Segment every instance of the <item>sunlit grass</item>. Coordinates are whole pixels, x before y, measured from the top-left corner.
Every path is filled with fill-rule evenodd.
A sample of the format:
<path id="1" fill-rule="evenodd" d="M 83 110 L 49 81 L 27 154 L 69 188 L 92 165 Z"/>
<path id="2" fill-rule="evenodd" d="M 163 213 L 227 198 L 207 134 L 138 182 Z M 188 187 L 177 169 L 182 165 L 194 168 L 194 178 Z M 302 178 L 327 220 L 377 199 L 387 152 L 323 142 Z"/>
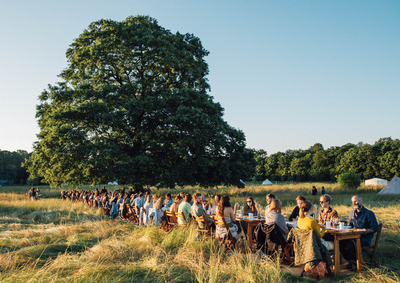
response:
<path id="1" fill-rule="evenodd" d="M 168 234 L 156 227 L 141 228 L 103 216 L 100 210 L 78 203 L 73 203 L 58 199 L 60 190 L 42 187 L 41 194 L 45 197 L 38 201 L 31 201 L 23 195 L 29 188 L 21 186 L 18 193 L 12 193 L 9 188 L 1 187 L 0 199 L 0 282 L 179 282 L 293 282 L 306 280 L 287 273 L 275 262 L 266 257 L 260 257 L 254 254 L 232 253 L 226 254 L 212 238 L 204 238 L 201 242 L 196 241 L 196 228 L 191 226 L 174 230 Z M 304 195 L 311 201 L 316 204 L 320 196 L 311 196 L 311 188 L 314 184 L 319 188 L 324 185 L 328 192 L 333 198 L 332 206 L 338 211 L 341 219 L 346 220 L 351 209 L 350 204 L 350 197 L 356 193 L 362 195 L 366 206 L 374 211 L 379 222 L 384 223 L 377 262 L 389 269 L 383 270 L 375 269 L 345 277 L 329 279 L 336 282 L 398 282 L 399 258 L 400 208 L 398 197 L 377 195 L 378 188 L 361 188 L 355 192 L 349 192 L 342 189 L 335 184 L 321 184 L 304 183 L 302 184 L 285 184 L 270 186 L 247 186 L 244 190 L 233 187 L 221 187 L 217 190 L 206 190 L 198 188 L 184 190 L 192 193 L 199 191 L 207 195 L 224 194 L 231 195 L 231 203 L 238 202 L 243 205 L 247 196 L 252 196 L 264 206 L 266 193 L 273 193 L 284 202 L 283 213 L 289 214 L 295 205 L 295 197 L 300 194 Z M 154 190 L 153 192 L 163 196 L 168 190 Z M 170 192 L 177 194 L 180 190 Z"/>

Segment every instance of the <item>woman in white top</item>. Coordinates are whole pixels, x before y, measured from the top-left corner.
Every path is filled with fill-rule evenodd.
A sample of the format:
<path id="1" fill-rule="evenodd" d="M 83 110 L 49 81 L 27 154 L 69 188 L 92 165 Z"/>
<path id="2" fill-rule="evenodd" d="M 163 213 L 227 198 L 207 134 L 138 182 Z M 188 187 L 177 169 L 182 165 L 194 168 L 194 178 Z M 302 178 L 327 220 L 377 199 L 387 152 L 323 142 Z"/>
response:
<path id="1" fill-rule="evenodd" d="M 145 209 L 146 215 L 148 215 L 149 209 L 149 208 L 153 208 L 152 196 L 150 195 L 149 194 L 146 198 L 146 201 L 143 207 Z"/>
<path id="2" fill-rule="evenodd" d="M 216 214 L 217 209 L 219 202 L 221 198 L 221 196 L 219 195 L 215 195 L 215 202 L 210 209 L 211 209 L 211 214 Z"/>
<path id="3" fill-rule="evenodd" d="M 238 239 L 242 236 L 241 235 L 238 231 L 238 226 L 232 222 L 236 221 L 236 216 L 233 210 L 229 201 L 229 197 L 225 195 L 220 200 L 218 206 L 216 215 L 219 217 L 224 217 L 227 224 L 233 237 L 237 239 Z M 220 238 L 227 234 L 227 232 L 226 228 L 222 225 L 218 225 L 216 228 L 216 234 L 217 238 Z"/>
<path id="4" fill-rule="evenodd" d="M 274 223 L 279 229 L 284 238 L 287 239 L 288 232 L 289 232 L 286 224 L 284 216 L 281 213 L 281 202 L 276 199 L 272 199 L 269 205 L 269 213 L 265 214 L 265 222 L 266 224 L 270 224 Z"/>

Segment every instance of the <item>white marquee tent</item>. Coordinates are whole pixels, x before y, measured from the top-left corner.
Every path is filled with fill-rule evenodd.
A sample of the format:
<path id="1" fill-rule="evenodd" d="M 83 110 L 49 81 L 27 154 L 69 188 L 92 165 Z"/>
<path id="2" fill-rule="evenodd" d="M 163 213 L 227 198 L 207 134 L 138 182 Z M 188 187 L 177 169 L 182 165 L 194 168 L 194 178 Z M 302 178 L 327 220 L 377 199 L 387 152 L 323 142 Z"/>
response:
<path id="1" fill-rule="evenodd" d="M 382 189 L 378 194 L 400 194 L 400 178 L 396 176 L 389 182 L 389 184 Z"/>
<path id="2" fill-rule="evenodd" d="M 274 184 L 267 179 L 263 181 L 262 185 L 272 185 Z"/>
<path id="3" fill-rule="evenodd" d="M 365 181 L 365 185 L 368 186 L 386 186 L 388 184 L 387 180 L 378 178 L 374 178 L 366 180 Z"/>

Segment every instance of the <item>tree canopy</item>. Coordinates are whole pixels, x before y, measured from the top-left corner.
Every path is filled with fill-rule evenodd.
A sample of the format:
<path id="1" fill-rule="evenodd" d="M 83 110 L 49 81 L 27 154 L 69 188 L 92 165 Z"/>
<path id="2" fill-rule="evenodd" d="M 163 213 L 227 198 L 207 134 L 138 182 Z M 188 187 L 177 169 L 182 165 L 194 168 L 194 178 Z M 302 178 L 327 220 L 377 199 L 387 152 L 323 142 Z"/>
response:
<path id="1" fill-rule="evenodd" d="M 40 129 L 33 153 L 25 163 L 32 177 L 43 176 L 45 181 L 53 185 L 67 184 L 78 185 L 88 183 L 93 184 L 111 180 L 118 180 L 120 184 L 159 184 L 166 187 L 200 184 L 206 186 L 229 184 L 240 185 L 239 180 L 251 178 L 254 167 L 253 151 L 245 148 L 245 136 L 243 132 L 232 127 L 223 119 L 223 108 L 207 92 L 210 88 L 206 77 L 209 71 L 204 58 L 209 52 L 203 48 L 200 39 L 191 34 L 174 34 L 159 25 L 156 20 L 146 16 L 135 16 L 122 21 L 102 20 L 92 23 L 70 46 L 66 53 L 69 66 L 59 75 L 63 80 L 55 85 L 50 85 L 40 96 L 36 115 Z"/>
<path id="2" fill-rule="evenodd" d="M 342 146 L 331 147 L 325 150 L 322 145 L 318 143 L 306 150 L 288 150 L 285 152 L 278 152 L 268 156 L 258 154 L 264 150 L 257 151 L 255 156 L 256 166 L 255 176 L 257 180 L 263 180 L 267 178 L 274 181 L 335 181 L 339 175 L 350 170 L 355 174 L 358 174 L 361 179 L 367 179 L 377 177 L 391 180 L 395 175 L 400 176 L 400 139 L 382 138 L 372 145 L 366 144 L 361 142 L 356 145 L 349 143 Z"/>

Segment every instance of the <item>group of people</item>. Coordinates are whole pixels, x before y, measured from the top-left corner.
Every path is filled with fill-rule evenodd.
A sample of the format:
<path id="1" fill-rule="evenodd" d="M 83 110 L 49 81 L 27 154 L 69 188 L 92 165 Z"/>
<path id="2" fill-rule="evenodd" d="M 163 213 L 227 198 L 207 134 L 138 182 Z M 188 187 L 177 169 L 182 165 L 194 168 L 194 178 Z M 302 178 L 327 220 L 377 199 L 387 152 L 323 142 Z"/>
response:
<path id="1" fill-rule="evenodd" d="M 32 187 L 27 193 L 26 191 L 26 196 L 27 196 L 33 201 L 39 200 L 40 196 L 40 188 L 36 188 Z"/>
<path id="2" fill-rule="evenodd" d="M 319 200 L 321 207 L 317 220 L 315 217 L 314 207 L 311 202 L 307 201 L 304 196 L 299 196 L 296 198 L 297 204 L 289 217 L 289 221 L 297 221 L 297 227 L 306 230 L 315 230 L 319 237 L 327 241 L 333 241 L 335 237 L 327 232 L 326 227 L 327 220 L 332 225 L 340 223 L 338 212 L 330 206 L 332 199 L 328 194 L 322 194 Z M 373 232 L 361 235 L 361 246 L 370 246 L 374 233 L 379 231 L 379 225 L 374 213 L 363 206 L 363 202 L 362 197 L 358 195 L 354 195 L 351 199 L 353 207 L 349 215 L 347 223 L 349 227 L 360 229 L 372 230 Z M 350 263 L 345 267 L 349 269 L 354 268 L 356 259 L 356 249 L 354 240 L 348 239 L 339 241 L 340 248 L 340 252 L 345 260 L 346 260 Z"/>
<path id="3" fill-rule="evenodd" d="M 108 192 L 104 186 L 102 190 L 62 192 L 61 196 L 63 200 L 82 201 L 91 206 L 102 208 L 111 219 L 119 216 L 124 217 L 124 208 L 126 203 L 145 212 L 147 218 L 151 218 L 156 225 L 163 225 L 166 221 L 165 211 L 182 212 L 187 222 L 194 216 L 200 217 L 204 215 L 208 225 L 215 231 L 217 237 L 222 237 L 227 233 L 227 229 L 222 224 L 216 227 L 210 213 L 219 217 L 224 217 L 231 233 L 236 239 L 245 238 L 248 228 L 245 222 L 238 222 L 235 215 L 240 206 L 237 202 L 232 208 L 229 196 L 216 195 L 213 204 L 200 193 L 190 194 L 181 191 L 173 200 L 170 193 L 160 197 L 155 194 L 151 194 L 150 188 L 144 188 L 140 193 L 136 194 L 131 190 L 127 191 L 125 189 Z M 290 221 L 297 221 L 297 227 L 306 230 L 315 230 L 319 237 L 327 241 L 333 241 L 333 236 L 327 233 L 326 226 L 327 221 L 333 224 L 340 222 L 338 212 L 331 207 L 332 197 L 325 193 L 320 196 L 319 202 L 321 207 L 317 217 L 311 202 L 307 201 L 305 197 L 301 195 L 296 198 L 297 205 L 293 210 L 288 219 Z M 351 198 L 353 208 L 348 219 L 348 225 L 357 228 L 363 228 L 377 232 L 379 227 L 374 213 L 363 206 L 363 201 L 360 196 L 356 195 Z M 265 224 L 276 224 L 283 237 L 287 238 L 289 231 L 285 217 L 282 213 L 282 202 L 273 194 L 267 194 L 266 199 L 268 205 L 265 208 Z M 340 252 L 349 263 L 348 268 L 352 268 L 356 258 L 356 252 L 354 240 L 340 240 Z M 256 218 L 259 213 L 256 203 L 252 197 L 248 197 L 241 211 L 245 217 L 251 213 Z M 374 232 L 361 235 L 361 246 L 370 245 Z M 179 224 L 185 224 L 183 218 L 178 218 Z M 198 221 L 199 228 L 204 228 L 202 223 Z"/>
<path id="4" fill-rule="evenodd" d="M 317 195 L 318 193 L 318 191 L 316 187 L 314 185 L 312 188 L 312 195 Z M 322 186 L 321 191 L 321 195 L 322 195 L 326 194 L 326 190 L 325 190 L 324 186 Z"/>

